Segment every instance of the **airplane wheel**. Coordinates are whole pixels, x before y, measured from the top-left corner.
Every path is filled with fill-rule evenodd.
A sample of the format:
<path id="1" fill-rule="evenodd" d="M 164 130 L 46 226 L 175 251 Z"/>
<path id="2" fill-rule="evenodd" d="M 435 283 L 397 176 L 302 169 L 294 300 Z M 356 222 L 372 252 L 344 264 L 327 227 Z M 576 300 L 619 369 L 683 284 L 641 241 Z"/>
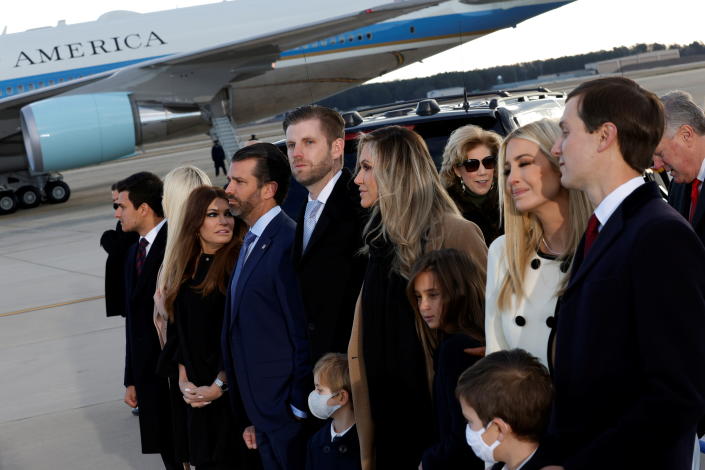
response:
<path id="1" fill-rule="evenodd" d="M 37 207 L 41 202 L 41 195 L 38 189 L 32 186 L 24 186 L 16 191 L 16 195 L 19 202 L 19 206 L 26 209 L 31 208 Z"/>
<path id="2" fill-rule="evenodd" d="M 6 191 L 4 192 L 0 192 L 0 215 L 10 214 L 16 211 L 18 206 L 18 200 L 15 194 L 11 191 Z"/>
<path id="3" fill-rule="evenodd" d="M 69 199 L 70 195 L 70 191 L 69 187 L 65 182 L 61 181 L 53 181 L 48 183 L 45 187 L 45 192 L 48 202 L 53 203 L 61 203 L 65 202 Z"/>

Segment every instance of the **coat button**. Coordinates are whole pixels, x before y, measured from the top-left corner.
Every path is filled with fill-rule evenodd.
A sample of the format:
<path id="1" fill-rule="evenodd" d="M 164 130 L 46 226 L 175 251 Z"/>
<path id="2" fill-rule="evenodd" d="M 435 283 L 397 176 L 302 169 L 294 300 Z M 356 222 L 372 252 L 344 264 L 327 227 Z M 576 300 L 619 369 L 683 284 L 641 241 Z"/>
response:
<path id="1" fill-rule="evenodd" d="M 326 446 L 328 445 L 324 446 L 322 450 L 323 450 L 323 453 L 329 453 L 331 449 L 330 450 L 330 446 Z"/>
<path id="2" fill-rule="evenodd" d="M 342 454 L 346 453 L 348 449 L 347 450 L 347 446 L 343 445 L 341 445 L 338 449 L 338 451 Z"/>
<path id="3" fill-rule="evenodd" d="M 515 322 L 518 326 L 522 327 L 526 324 L 526 320 L 523 316 L 519 315 L 518 314 L 515 318 Z"/>
<path id="4" fill-rule="evenodd" d="M 555 326 L 555 318 L 554 316 L 550 316 L 546 318 L 546 324 L 549 328 L 553 329 Z"/>
<path id="5" fill-rule="evenodd" d="M 315 329 L 315 324 L 312 322 L 311 321 L 308 325 L 308 330 L 310 331 L 314 331 Z"/>
<path id="6" fill-rule="evenodd" d="M 538 259 L 533 259 L 531 262 L 531 268 L 535 270 L 539 269 L 541 263 L 539 259 L 537 258 Z"/>

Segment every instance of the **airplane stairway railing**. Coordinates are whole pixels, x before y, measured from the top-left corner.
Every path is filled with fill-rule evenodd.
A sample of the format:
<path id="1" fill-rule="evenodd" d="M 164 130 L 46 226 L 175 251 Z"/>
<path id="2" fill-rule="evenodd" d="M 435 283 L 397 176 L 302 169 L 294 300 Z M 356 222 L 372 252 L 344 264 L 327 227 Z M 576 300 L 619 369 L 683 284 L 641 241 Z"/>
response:
<path id="1" fill-rule="evenodd" d="M 229 162 L 233 155 L 241 146 L 241 145 L 234 128 L 230 120 L 226 115 L 222 117 L 213 117 L 212 122 L 213 126 L 212 133 L 219 141 L 225 152 L 227 161 Z"/>

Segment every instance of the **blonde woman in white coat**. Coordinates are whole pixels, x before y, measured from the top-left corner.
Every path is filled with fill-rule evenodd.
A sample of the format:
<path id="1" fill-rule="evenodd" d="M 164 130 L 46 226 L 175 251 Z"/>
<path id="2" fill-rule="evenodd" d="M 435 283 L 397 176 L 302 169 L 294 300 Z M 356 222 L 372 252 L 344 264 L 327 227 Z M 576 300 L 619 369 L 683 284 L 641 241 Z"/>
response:
<path id="1" fill-rule="evenodd" d="M 559 160 L 551 155 L 550 148 L 561 133 L 556 121 L 545 119 L 525 125 L 515 130 L 506 137 L 500 149 L 498 160 L 500 204 L 506 234 L 493 241 L 488 254 L 485 329 L 487 354 L 503 349 L 522 348 L 539 358 L 544 365 L 548 365 L 548 341 L 554 322 L 556 302 L 567 275 L 572 257 L 584 231 L 592 208 L 586 196 L 580 191 L 569 190 L 561 186 Z"/>

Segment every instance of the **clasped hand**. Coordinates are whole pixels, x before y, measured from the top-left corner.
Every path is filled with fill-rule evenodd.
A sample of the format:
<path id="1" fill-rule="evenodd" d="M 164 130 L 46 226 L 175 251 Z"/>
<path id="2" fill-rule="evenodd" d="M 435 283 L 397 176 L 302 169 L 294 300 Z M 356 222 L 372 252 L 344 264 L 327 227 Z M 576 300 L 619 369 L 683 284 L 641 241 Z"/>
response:
<path id="1" fill-rule="evenodd" d="M 223 393 L 219 386 L 214 385 L 198 387 L 190 381 L 186 381 L 178 383 L 185 402 L 195 408 L 203 407 L 209 404 L 214 400 L 218 399 Z"/>

